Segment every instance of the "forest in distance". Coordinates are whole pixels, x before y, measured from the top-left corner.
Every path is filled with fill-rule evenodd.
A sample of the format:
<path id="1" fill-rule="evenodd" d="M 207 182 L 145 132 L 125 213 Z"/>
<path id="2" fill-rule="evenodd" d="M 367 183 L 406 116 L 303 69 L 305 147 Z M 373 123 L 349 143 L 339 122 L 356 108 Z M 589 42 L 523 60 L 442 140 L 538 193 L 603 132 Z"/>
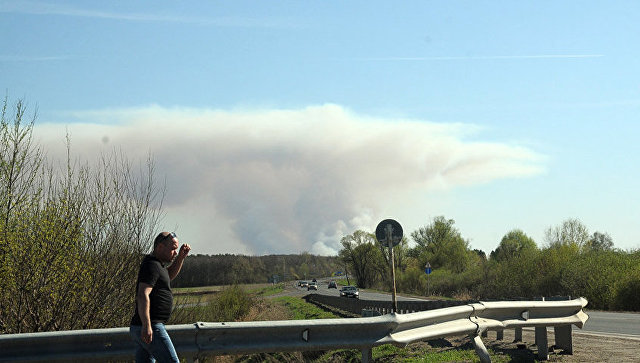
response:
<path id="1" fill-rule="evenodd" d="M 226 254 L 208 255 L 197 254 L 188 256 L 179 275 L 172 282 L 172 287 L 187 287 L 242 284 L 277 282 L 325 277 L 331 276 L 345 270 L 344 263 L 336 256 L 320 256 L 305 253 L 299 254 L 253 256 Z"/>

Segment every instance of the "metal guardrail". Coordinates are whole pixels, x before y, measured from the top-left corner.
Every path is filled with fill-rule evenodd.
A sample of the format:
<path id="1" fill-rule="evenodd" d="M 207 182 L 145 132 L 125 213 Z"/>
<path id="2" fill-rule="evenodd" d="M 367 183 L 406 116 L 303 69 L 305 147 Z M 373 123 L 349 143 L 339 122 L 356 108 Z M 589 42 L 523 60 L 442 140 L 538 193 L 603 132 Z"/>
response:
<path id="1" fill-rule="evenodd" d="M 383 315 L 393 312 L 393 303 L 389 300 L 370 300 L 358 299 L 320 294 L 310 294 L 304 297 L 307 302 L 333 307 L 354 314 L 360 315 L 363 309 L 375 311 Z M 397 301 L 398 313 L 408 313 L 446 308 L 449 307 L 478 303 L 478 300 L 469 300 L 465 301 L 457 300 L 415 300 L 409 301 Z"/>
<path id="2" fill-rule="evenodd" d="M 242 354 L 293 351 L 311 351 L 341 349 L 358 349 L 362 351 L 363 362 L 371 361 L 371 348 L 383 344 L 391 344 L 402 347 L 413 342 L 455 335 L 470 335 L 482 362 L 491 362 L 490 358 L 481 338 L 481 334 L 489 330 L 502 331 L 510 328 L 535 327 L 538 351 L 546 354 L 542 359 L 547 359 L 546 327 L 556 327 L 556 346 L 571 351 L 571 324 L 582 327 L 588 317 L 582 309 L 588 303 L 585 298 L 566 301 L 533 301 L 481 302 L 434 310 L 403 314 L 390 314 L 374 317 L 339 319 L 245 322 L 200 323 L 166 326 L 179 356 L 193 360 L 212 355 Z M 134 345 L 130 338 L 128 328 L 105 329 L 0 335 L 0 362 L 102 361 L 132 360 L 134 356 Z"/>

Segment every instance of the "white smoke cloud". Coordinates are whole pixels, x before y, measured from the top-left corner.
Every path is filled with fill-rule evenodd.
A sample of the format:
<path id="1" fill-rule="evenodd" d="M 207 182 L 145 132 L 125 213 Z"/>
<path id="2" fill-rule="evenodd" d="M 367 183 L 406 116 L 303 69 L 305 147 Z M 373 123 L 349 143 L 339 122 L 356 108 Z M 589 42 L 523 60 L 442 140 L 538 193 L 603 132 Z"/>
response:
<path id="1" fill-rule="evenodd" d="M 38 124 L 35 131 L 49 155 L 62 157 L 64 153 L 64 135 L 67 129 L 71 136 L 73 153 L 93 161 L 100 153 L 115 148 L 123 151 L 130 159 L 143 158 L 151 152 L 157 166 L 157 177 L 166 178 L 167 190 L 165 205 L 167 229 L 175 228 L 184 241 L 189 241 L 196 253 L 235 253 L 258 254 L 311 252 L 317 254 L 335 254 L 340 248 L 340 238 L 358 228 L 370 229 L 393 208 L 394 199 L 400 195 L 407 199 L 435 189 L 489 182 L 495 179 L 536 175 L 543 170 L 542 157 L 529 149 L 508 144 L 464 141 L 479 129 L 472 125 L 435 123 L 418 120 L 376 118 L 356 114 L 336 105 L 329 104 L 294 110 L 253 110 L 249 111 L 164 108 L 156 106 L 142 108 L 69 113 L 70 124 Z"/>

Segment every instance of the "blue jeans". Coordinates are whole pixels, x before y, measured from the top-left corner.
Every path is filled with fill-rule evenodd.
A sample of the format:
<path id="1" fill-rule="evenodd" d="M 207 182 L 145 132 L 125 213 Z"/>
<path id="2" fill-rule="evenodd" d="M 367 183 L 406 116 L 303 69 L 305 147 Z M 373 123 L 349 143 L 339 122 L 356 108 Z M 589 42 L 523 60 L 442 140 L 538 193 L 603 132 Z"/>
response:
<path id="1" fill-rule="evenodd" d="M 136 344 L 136 355 L 135 359 L 136 363 L 145 362 L 155 362 L 156 360 L 161 363 L 168 362 L 175 362 L 179 363 L 178 357 L 172 342 L 165 328 L 164 324 L 160 323 L 152 323 L 152 340 L 150 344 L 143 342 L 141 336 L 142 326 L 130 325 L 130 334 Z"/>

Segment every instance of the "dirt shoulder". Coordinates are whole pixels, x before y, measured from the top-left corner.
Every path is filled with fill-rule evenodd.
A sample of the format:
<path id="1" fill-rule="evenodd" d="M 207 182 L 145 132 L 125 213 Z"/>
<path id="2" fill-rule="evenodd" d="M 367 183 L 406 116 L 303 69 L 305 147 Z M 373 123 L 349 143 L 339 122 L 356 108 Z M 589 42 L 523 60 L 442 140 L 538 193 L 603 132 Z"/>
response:
<path id="1" fill-rule="evenodd" d="M 549 349 L 549 361 L 556 362 L 640 362 L 640 338 L 632 337 L 604 336 L 577 331 L 573 333 L 573 355 L 564 354 L 562 350 Z M 514 331 L 508 330 L 504 332 L 504 337 L 502 341 L 495 340 L 495 332 L 489 332 L 489 336 L 483 339 L 486 346 L 501 354 L 510 355 L 515 362 L 532 361 L 537 358 L 537 348 L 534 343 L 535 339 L 535 331 L 524 329 L 523 334 L 523 340 L 526 345 L 524 349 L 518 347 L 517 343 L 513 343 Z M 554 345 L 555 338 L 552 329 L 548 329 L 548 341 L 550 346 Z"/>

